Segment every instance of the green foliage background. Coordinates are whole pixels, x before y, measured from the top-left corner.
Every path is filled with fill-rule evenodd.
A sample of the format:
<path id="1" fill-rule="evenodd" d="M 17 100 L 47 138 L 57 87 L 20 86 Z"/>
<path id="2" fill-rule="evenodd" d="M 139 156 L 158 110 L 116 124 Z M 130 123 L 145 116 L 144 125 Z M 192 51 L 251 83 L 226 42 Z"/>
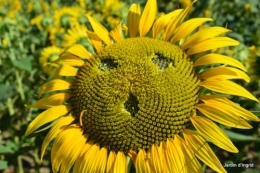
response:
<path id="1" fill-rule="evenodd" d="M 125 21 L 131 3 L 140 3 L 143 8 L 146 2 L 145 0 L 131 0 L 115 2 L 115 7 L 108 7 L 105 0 L 89 0 L 73 1 L 57 0 L 53 1 L 49 0 L 44 1 L 24 0 L 0 0 L 0 170 L 6 173 L 15 172 L 21 173 L 34 172 L 46 173 L 51 172 L 50 159 L 50 146 L 46 152 L 42 163 L 39 159 L 40 148 L 47 131 L 27 137 L 23 136 L 30 121 L 38 115 L 41 110 L 26 109 L 24 104 L 30 104 L 37 100 L 37 93 L 42 84 L 47 81 L 50 76 L 43 71 L 42 66 L 39 62 L 39 58 L 44 48 L 51 46 L 62 47 L 62 43 L 64 36 L 72 26 L 68 23 L 70 19 L 64 18 L 60 19 L 61 28 L 56 28 L 54 15 L 56 11 L 64 7 L 77 7 L 82 10 L 82 14 L 78 15 L 77 22 L 90 28 L 90 26 L 84 14 L 90 14 L 110 30 L 114 24 L 122 19 Z M 209 25 L 216 26 L 223 26 L 234 31 L 227 35 L 238 40 L 242 43 L 235 48 L 218 50 L 222 53 L 229 55 L 231 54 L 244 63 L 252 80 L 250 84 L 237 81 L 252 93 L 259 99 L 260 95 L 259 89 L 260 85 L 259 79 L 260 75 L 260 6 L 258 0 L 199 0 L 194 4 L 192 12 L 187 18 L 200 17 L 209 17 L 215 20 Z M 240 152 L 236 154 L 231 154 L 212 145 L 213 149 L 222 163 L 254 163 L 254 168 L 226 168 L 228 172 L 259 173 L 260 165 L 260 128 L 258 122 L 252 122 L 253 129 L 247 130 L 243 130 L 221 127 L 232 140 Z M 159 13 L 167 13 L 177 8 L 184 7 L 192 1 L 186 0 L 158 0 Z M 258 116 L 260 116 L 260 107 L 258 103 L 241 98 L 233 98 L 243 107 L 251 111 Z M 50 29 L 57 29 L 54 33 L 55 40 L 50 39 L 51 34 Z M 35 23 L 33 20 L 40 15 L 44 15 L 42 19 Z M 213 171 L 204 165 L 205 172 L 210 173 Z M 86 47 L 89 47 L 89 43 L 85 40 L 82 44 Z"/>

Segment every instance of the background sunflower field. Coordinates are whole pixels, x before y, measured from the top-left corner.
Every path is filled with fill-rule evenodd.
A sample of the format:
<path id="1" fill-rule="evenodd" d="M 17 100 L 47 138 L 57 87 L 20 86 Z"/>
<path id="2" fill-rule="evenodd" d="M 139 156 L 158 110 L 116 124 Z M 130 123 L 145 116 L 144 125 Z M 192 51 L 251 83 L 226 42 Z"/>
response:
<path id="1" fill-rule="evenodd" d="M 31 104 L 37 100 L 37 94 L 40 86 L 50 78 L 55 66 L 48 63 L 57 59 L 59 54 L 65 49 L 75 44 L 81 44 L 88 49 L 89 52 L 94 52 L 88 40 L 86 32 L 91 27 L 87 19 L 86 15 L 91 15 L 109 30 L 114 27 L 121 21 L 125 22 L 128 13 L 128 9 L 132 3 L 140 3 L 143 8 L 146 0 L 69 0 L 0 0 L 0 172 L 7 173 L 47 173 L 51 172 L 50 160 L 50 149 L 47 150 L 42 161 L 39 158 L 39 153 L 44 136 L 44 132 L 38 135 L 37 133 L 28 137 L 23 136 L 29 123 L 41 111 L 36 109 L 26 109 L 25 104 Z M 260 95 L 260 9 L 259 0 L 198 0 L 194 5 L 189 17 L 209 17 L 214 19 L 211 25 L 223 26 L 234 31 L 227 35 L 241 42 L 239 46 L 232 48 L 218 49 L 217 52 L 228 55 L 233 55 L 245 65 L 252 82 L 248 83 L 237 81 L 259 99 Z M 258 122 L 252 122 L 253 129 L 245 130 L 221 127 L 230 138 L 240 152 L 235 154 L 229 153 L 212 145 L 213 149 L 223 164 L 228 163 L 241 163 L 248 164 L 253 163 L 254 167 L 227 167 L 226 170 L 231 173 L 260 173 L 260 126 Z M 183 8 L 189 5 L 193 1 L 189 0 L 158 0 L 158 9 L 160 13 L 167 13 L 178 8 Z M 236 101 L 243 107 L 260 117 L 260 104 L 253 101 L 241 99 Z M 206 173 L 212 173 L 214 172 L 204 165 L 204 169 Z"/>

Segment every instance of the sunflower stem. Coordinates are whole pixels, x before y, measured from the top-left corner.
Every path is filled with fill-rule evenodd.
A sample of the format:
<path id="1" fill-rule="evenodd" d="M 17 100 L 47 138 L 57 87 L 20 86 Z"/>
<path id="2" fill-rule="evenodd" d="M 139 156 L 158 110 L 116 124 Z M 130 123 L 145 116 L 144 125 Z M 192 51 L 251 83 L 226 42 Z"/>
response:
<path id="1" fill-rule="evenodd" d="M 34 161 L 35 159 L 36 166 L 37 170 L 36 168 L 36 173 L 39 173 L 39 169 L 40 161 L 38 155 L 38 151 L 39 151 L 37 147 L 36 149 L 33 153 Z"/>
<path id="2" fill-rule="evenodd" d="M 18 71 L 16 71 L 15 75 L 16 73 L 16 78 L 18 86 L 18 88 L 17 89 L 21 97 L 22 101 L 26 100 L 25 99 L 24 90 L 23 91 L 22 81 L 24 73 L 22 72 L 20 76 L 19 75 Z"/>
<path id="3" fill-rule="evenodd" d="M 24 173 L 23 168 L 22 159 L 20 155 L 17 157 L 18 167 L 19 173 Z"/>
<path id="4" fill-rule="evenodd" d="M 7 102 L 7 105 L 10 116 L 14 115 L 14 112 L 12 100 L 11 98 L 8 98 L 6 102 Z"/>
<path id="5" fill-rule="evenodd" d="M 18 168 L 18 172 L 20 173 L 24 173 L 23 168 L 22 159 L 21 155 L 18 155 L 17 160 Z M 20 141 L 19 142 L 19 137 L 17 136 L 15 136 L 14 139 L 15 144 L 18 145 L 19 145 Z"/>

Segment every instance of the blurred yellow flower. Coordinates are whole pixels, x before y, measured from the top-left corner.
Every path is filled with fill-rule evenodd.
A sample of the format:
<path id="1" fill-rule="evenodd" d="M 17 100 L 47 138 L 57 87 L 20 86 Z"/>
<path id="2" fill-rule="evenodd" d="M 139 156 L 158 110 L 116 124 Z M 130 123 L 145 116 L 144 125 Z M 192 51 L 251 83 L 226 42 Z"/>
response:
<path id="1" fill-rule="evenodd" d="M 44 29 L 42 25 L 43 15 L 43 14 L 36 16 L 35 18 L 31 19 L 30 24 L 32 25 L 36 25 L 39 30 L 43 30 Z"/>
<path id="2" fill-rule="evenodd" d="M 41 55 L 39 59 L 40 64 L 43 70 L 46 74 L 51 75 L 55 72 L 57 65 L 50 63 L 58 59 L 60 54 L 62 53 L 62 49 L 55 46 L 49 46 L 51 47 L 47 47 L 42 50 Z"/>
<path id="3" fill-rule="evenodd" d="M 260 48 L 253 45 L 249 47 L 249 55 L 247 61 L 245 62 L 247 66 L 248 72 L 250 75 L 250 79 L 251 77 L 252 81 L 258 82 L 260 78 Z"/>
<path id="4" fill-rule="evenodd" d="M 20 1 L 21 0 L 1 0 L 0 2 L 0 6 L 2 6 L 7 9 L 9 9 L 6 11 L 8 11 L 6 15 L 7 17 L 14 18 L 16 13 L 20 11 L 22 7 L 22 5 Z"/>
<path id="5" fill-rule="evenodd" d="M 65 34 L 61 45 L 62 45 L 62 47 L 66 48 L 71 46 L 75 44 L 79 44 L 84 45 L 85 41 L 86 43 L 88 39 L 87 36 L 87 28 L 83 25 L 75 25 L 73 28 L 69 29 L 67 33 Z"/>
<path id="6" fill-rule="evenodd" d="M 180 2 L 183 8 L 185 8 L 193 3 L 192 2 L 191 0 L 180 0 Z"/>
<path id="7" fill-rule="evenodd" d="M 8 40 L 6 39 L 2 39 L 2 43 L 4 46 L 8 46 L 9 44 Z"/>
<path id="8" fill-rule="evenodd" d="M 25 12 L 27 13 L 31 13 L 33 9 L 33 3 L 31 2 L 29 2 L 27 8 Z"/>
<path id="9" fill-rule="evenodd" d="M 246 3 L 244 7 L 245 10 L 248 16 L 250 13 L 250 7 L 251 7 L 250 3 Z"/>
<path id="10" fill-rule="evenodd" d="M 49 11 L 50 11 L 50 7 L 48 3 L 43 0 L 40 0 L 40 3 L 41 7 L 43 10 L 45 14 L 50 14 Z"/>
<path id="11" fill-rule="evenodd" d="M 82 9 L 86 9 L 86 4 L 85 0 L 77 0 L 77 1 L 79 5 Z"/>
<path id="12" fill-rule="evenodd" d="M 63 38 L 63 37 L 66 32 L 67 31 L 63 28 L 58 28 L 52 27 L 48 30 L 49 32 L 49 39 L 52 45 L 55 45 L 59 47 L 61 43 L 60 44 L 60 39 Z"/>
<path id="13" fill-rule="evenodd" d="M 68 29 L 74 26 L 74 25 L 78 24 L 78 18 L 81 13 L 81 9 L 76 7 L 66 7 L 66 6 L 54 11 L 54 27 L 57 29 L 61 28 Z"/>
<path id="14" fill-rule="evenodd" d="M 122 12 L 123 11 L 127 11 L 127 9 L 125 3 L 118 0 L 105 0 L 105 6 L 101 8 L 103 14 L 105 15 L 105 19 L 109 24 L 111 28 L 115 28 L 118 23 L 120 23 L 121 19 L 127 17 L 123 15 Z"/>

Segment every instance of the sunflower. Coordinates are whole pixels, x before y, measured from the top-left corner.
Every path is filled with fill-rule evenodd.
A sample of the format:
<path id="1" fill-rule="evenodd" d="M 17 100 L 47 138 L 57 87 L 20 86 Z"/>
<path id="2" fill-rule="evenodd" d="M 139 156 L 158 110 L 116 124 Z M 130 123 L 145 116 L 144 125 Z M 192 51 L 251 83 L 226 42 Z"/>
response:
<path id="1" fill-rule="evenodd" d="M 78 17 L 79 17 L 81 13 L 81 9 L 77 7 L 67 7 L 65 6 L 58 10 L 55 10 L 54 15 L 54 24 L 56 28 L 61 28 L 68 29 L 72 27 L 76 24 L 78 23 Z"/>
<path id="2" fill-rule="evenodd" d="M 251 77 L 251 80 L 255 82 L 259 81 L 260 75 L 260 71 L 259 67 L 260 63 L 260 48 L 256 46 L 253 45 L 248 48 L 249 50 L 249 54 L 248 58 L 245 62 L 246 67 L 248 67 L 248 73 Z"/>
<path id="3" fill-rule="evenodd" d="M 105 5 L 101 7 L 102 15 L 103 13 L 105 15 L 105 19 L 109 24 L 111 28 L 115 28 L 116 26 L 120 21 L 121 20 L 119 16 L 124 17 L 125 17 L 127 13 L 125 13 L 125 12 L 127 8 L 125 3 L 118 0 L 112 0 L 114 1 L 106 0 L 105 0 L 104 4 Z"/>
<path id="4" fill-rule="evenodd" d="M 31 19 L 30 24 L 32 25 L 36 25 L 39 30 L 44 30 L 44 27 L 42 25 L 42 21 L 44 18 L 43 14 L 37 16 L 36 17 Z"/>
<path id="5" fill-rule="evenodd" d="M 194 173 L 203 172 L 199 160 L 203 162 L 217 172 L 226 172 L 224 167 L 219 166 L 220 162 L 208 144 L 210 142 L 227 151 L 237 153 L 237 149 L 228 137 L 214 122 L 228 126 L 244 129 L 252 128 L 245 120 L 259 121 L 258 117 L 228 99 L 228 95 L 242 96 L 257 101 L 259 101 L 246 90 L 230 80 L 235 79 L 243 79 L 249 82 L 249 77 L 244 73 L 245 67 L 234 58 L 209 52 L 197 59 L 193 58 L 196 54 L 218 48 L 238 45 L 238 41 L 222 36 L 228 29 L 220 27 L 207 27 L 196 32 L 196 28 L 206 22 L 213 20 L 208 18 L 195 18 L 183 22 L 184 18 L 191 8 L 192 4 L 184 9 L 178 9 L 155 20 L 157 11 L 157 0 L 148 0 L 142 13 L 138 4 L 131 5 L 127 19 L 128 35 L 123 34 L 121 22 L 110 32 L 93 18 L 88 16 L 94 32 L 87 31 L 88 37 L 95 49 L 95 54 L 90 54 L 82 45 L 75 45 L 67 49 L 56 62 L 60 65 L 55 74 L 57 77 L 44 84 L 39 91 L 39 100 L 28 107 L 33 108 L 46 109 L 33 120 L 28 127 L 26 135 L 30 134 L 44 125 L 55 121 L 43 142 L 41 153 L 41 159 L 50 142 L 55 139 L 51 152 L 51 159 L 53 172 L 69 172 L 71 168 L 74 173 L 83 172 L 128 172 L 130 163 L 134 164 L 136 171 L 144 173 L 149 172 L 164 173 L 183 172 Z M 205 66 L 210 64 L 225 64 L 225 66 L 216 66 L 208 70 L 200 71 L 198 66 Z"/>
<path id="6" fill-rule="evenodd" d="M 52 45 L 61 46 L 61 43 L 62 39 L 69 29 L 71 29 L 76 26 L 80 24 L 79 21 L 82 16 L 83 10 L 79 7 L 75 6 L 73 7 L 69 7 L 65 6 L 58 10 L 55 10 L 54 13 L 54 26 L 48 29 L 49 33 L 50 34 L 49 39 Z M 53 2 L 51 5 L 54 7 L 55 5 Z"/>
<path id="7" fill-rule="evenodd" d="M 83 9 L 86 9 L 86 4 L 85 0 L 77 0 L 78 5 Z"/>
<path id="8" fill-rule="evenodd" d="M 50 75 L 54 73 L 57 66 L 57 65 L 51 63 L 51 62 L 56 60 L 58 59 L 60 54 L 62 53 L 62 49 L 55 46 L 49 46 L 51 47 L 47 47 L 42 50 L 41 55 L 39 59 L 40 64 L 42 68 L 45 73 Z"/>
<path id="9" fill-rule="evenodd" d="M 88 42 L 87 32 L 87 28 L 83 25 L 74 25 L 76 26 L 72 28 L 68 30 L 68 31 L 64 36 L 62 43 L 62 47 L 66 47 L 65 48 L 75 45 L 73 44 L 80 44 L 84 46 L 87 46 Z"/>
<path id="10" fill-rule="evenodd" d="M 0 6 L 4 8 L 5 9 L 7 9 L 7 12 L 6 16 L 10 18 L 14 18 L 16 13 L 19 13 L 17 12 L 21 11 L 22 7 L 22 2 L 21 4 L 20 0 L 3 0 L 5 1 L 0 1 Z"/>

